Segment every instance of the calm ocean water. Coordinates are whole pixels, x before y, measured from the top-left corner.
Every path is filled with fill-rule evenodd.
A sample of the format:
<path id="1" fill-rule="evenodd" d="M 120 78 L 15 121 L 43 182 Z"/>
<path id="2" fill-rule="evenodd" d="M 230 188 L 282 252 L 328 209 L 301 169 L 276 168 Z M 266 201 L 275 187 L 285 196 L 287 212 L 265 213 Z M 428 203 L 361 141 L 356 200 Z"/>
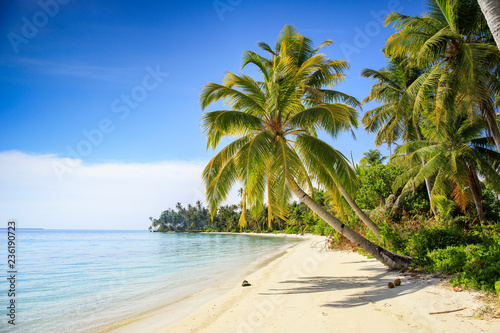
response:
<path id="1" fill-rule="evenodd" d="M 188 295 L 193 294 L 221 282 L 221 278 L 231 273 L 248 267 L 291 244 L 296 239 L 271 237 L 259 237 L 239 235 L 195 234 L 165 234 L 142 231 L 23 230 L 16 231 L 16 326 L 8 324 L 7 308 L 10 298 L 7 294 L 10 284 L 7 280 L 7 232 L 4 228 L 0 240 L 0 252 L 5 254 L 0 262 L 1 275 L 5 277 L 0 280 L 1 306 L 0 332 L 78 332 L 95 330 L 103 325 L 132 317 L 147 310 L 174 302 Z"/>

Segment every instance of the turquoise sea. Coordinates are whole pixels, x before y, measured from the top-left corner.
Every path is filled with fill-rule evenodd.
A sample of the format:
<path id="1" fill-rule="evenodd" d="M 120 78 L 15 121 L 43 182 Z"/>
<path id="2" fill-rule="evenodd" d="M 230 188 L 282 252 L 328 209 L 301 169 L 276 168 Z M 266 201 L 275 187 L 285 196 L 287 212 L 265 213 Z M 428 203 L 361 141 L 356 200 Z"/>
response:
<path id="1" fill-rule="evenodd" d="M 153 233 L 145 231 L 36 230 L 16 230 L 15 303 L 15 327 L 8 323 L 9 290 L 7 259 L 7 230 L 3 229 L 0 241 L 0 253 L 4 253 L 0 262 L 0 270 L 3 277 L 0 281 L 1 307 L 0 332 L 73 332 L 98 331 L 107 325 L 119 323 L 152 309 L 176 302 L 183 298 L 219 284 L 255 267 L 261 262 L 292 244 L 296 239 L 276 237 L 259 237 L 243 235 Z"/>

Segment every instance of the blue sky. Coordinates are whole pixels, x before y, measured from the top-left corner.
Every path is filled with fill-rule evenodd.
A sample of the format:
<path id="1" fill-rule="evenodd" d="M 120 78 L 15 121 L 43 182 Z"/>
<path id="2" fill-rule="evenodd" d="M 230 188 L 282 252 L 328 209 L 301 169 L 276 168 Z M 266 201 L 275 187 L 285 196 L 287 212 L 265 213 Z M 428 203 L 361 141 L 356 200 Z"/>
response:
<path id="1" fill-rule="evenodd" d="M 16 218 L 25 227 L 124 229 L 144 229 L 148 224 L 147 217 L 156 216 L 179 200 L 186 205 L 203 198 L 199 172 L 215 152 L 206 150 L 206 143 L 200 128 L 201 111 L 198 100 L 200 90 L 206 82 L 220 82 L 227 71 L 240 73 L 242 54 L 247 49 L 257 51 L 256 42 L 263 41 L 273 45 L 284 24 L 291 24 L 317 44 L 331 38 L 335 44 L 323 50 L 329 57 L 349 60 L 351 65 L 345 83 L 336 88 L 361 100 L 368 94 L 372 82 L 359 76 L 363 68 L 379 69 L 386 64 L 381 49 L 392 28 L 381 26 L 382 17 L 392 10 L 416 16 L 425 10 L 423 1 L 252 1 L 248 0 L 192 1 L 111 1 L 42 0 L 38 1 L 10 1 L 1 5 L 0 80 L 0 188 L 0 220 Z M 364 152 L 374 148 L 374 136 L 356 130 L 357 141 L 347 134 L 329 142 L 356 162 Z M 181 174 L 194 168 L 185 186 L 163 178 L 161 169 L 172 171 L 175 166 Z M 66 207 L 80 213 L 81 219 L 70 218 Z M 116 179 L 101 177 L 111 170 Z M 92 196 L 100 198 L 90 202 L 84 199 Z M 140 179 L 127 186 L 131 178 Z M 151 187 L 144 188 L 141 179 Z"/>

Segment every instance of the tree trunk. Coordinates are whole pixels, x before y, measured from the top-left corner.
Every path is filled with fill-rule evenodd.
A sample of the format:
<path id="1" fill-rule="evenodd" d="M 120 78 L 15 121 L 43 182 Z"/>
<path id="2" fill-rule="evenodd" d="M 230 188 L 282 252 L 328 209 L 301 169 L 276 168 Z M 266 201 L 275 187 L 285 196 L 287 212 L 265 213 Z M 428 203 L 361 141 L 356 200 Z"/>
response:
<path id="1" fill-rule="evenodd" d="M 380 228 L 365 214 L 349 195 L 347 192 L 339 182 L 337 185 L 341 193 L 346 200 L 350 206 L 361 220 L 376 236 L 379 240 L 381 239 Z"/>
<path id="2" fill-rule="evenodd" d="M 492 33 L 498 48 L 500 48 L 500 2 L 497 0 L 477 0 L 485 17 L 488 25 Z"/>
<path id="3" fill-rule="evenodd" d="M 298 198 L 326 222 L 338 232 L 372 256 L 388 267 L 392 270 L 397 270 L 409 267 L 413 260 L 413 258 L 396 254 L 389 251 L 371 242 L 351 229 L 327 211 L 303 191 L 293 179 L 288 179 L 293 192 Z"/>
<path id="4" fill-rule="evenodd" d="M 494 141 L 497 148 L 497 151 L 500 152 L 500 133 L 498 124 L 493 106 L 490 104 L 482 104 L 481 107 L 483 113 L 486 119 L 488 126 L 488 128 L 492 136 Z"/>
<path id="5" fill-rule="evenodd" d="M 484 215 L 483 206 L 482 208 L 483 201 L 480 181 L 479 180 L 477 176 L 477 174 L 474 168 L 470 165 L 468 165 L 470 176 L 469 175 L 470 181 L 470 187 L 473 197 L 473 198 L 476 208 L 481 225 L 484 226 L 486 223 L 486 219 Z"/>
<path id="6" fill-rule="evenodd" d="M 393 205 L 389 213 L 389 216 L 392 217 L 399 209 L 399 205 L 402 198 L 406 195 L 406 191 L 402 191 L 402 192 L 397 198 L 393 204 Z"/>
<path id="7" fill-rule="evenodd" d="M 432 185 L 429 178 L 425 176 L 425 182 L 429 200 L 430 205 L 432 209 L 434 216 L 438 216 L 437 208 L 434 206 L 433 208 L 432 201 L 432 195 L 431 197 L 432 189 Z M 414 124 L 417 136 L 418 141 L 423 141 L 423 136 L 420 130 L 420 128 L 418 124 Z M 422 163 L 422 164 L 424 167 L 427 162 L 423 158 Z"/>

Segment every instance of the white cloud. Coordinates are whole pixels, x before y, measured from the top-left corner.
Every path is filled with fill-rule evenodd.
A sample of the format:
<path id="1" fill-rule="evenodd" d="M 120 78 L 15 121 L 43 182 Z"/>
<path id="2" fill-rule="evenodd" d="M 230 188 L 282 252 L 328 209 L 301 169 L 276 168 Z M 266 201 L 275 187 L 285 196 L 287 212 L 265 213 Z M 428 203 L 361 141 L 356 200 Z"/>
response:
<path id="1" fill-rule="evenodd" d="M 78 160 L 64 159 L 54 155 L 31 155 L 21 152 L 9 151 L 0 153 L 0 222 L 6 226 L 9 219 L 17 219 L 19 227 L 30 228 L 91 229 L 125 229 L 146 230 L 150 223 L 149 216 L 158 217 L 164 209 L 174 208 L 176 203 L 180 202 L 184 205 L 193 204 L 198 200 L 204 202 L 204 187 L 201 180 L 201 173 L 207 161 L 170 161 L 142 164 L 111 163 L 87 165 Z M 69 171 L 59 178 L 54 171 L 54 165 L 71 165 Z M 233 193 L 230 202 L 236 202 L 237 198 Z"/>

